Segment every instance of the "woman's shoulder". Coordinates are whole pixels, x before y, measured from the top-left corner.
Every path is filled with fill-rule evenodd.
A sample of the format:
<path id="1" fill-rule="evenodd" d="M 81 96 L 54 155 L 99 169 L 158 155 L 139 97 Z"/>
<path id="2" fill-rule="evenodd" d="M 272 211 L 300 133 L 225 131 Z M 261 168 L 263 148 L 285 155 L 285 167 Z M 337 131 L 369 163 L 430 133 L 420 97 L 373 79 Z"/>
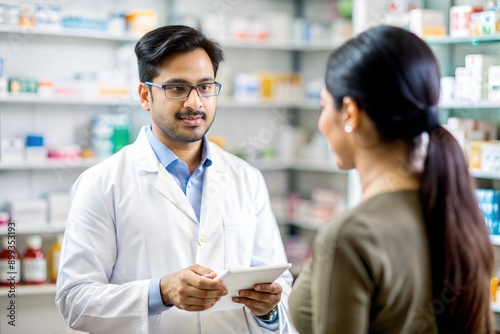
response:
<path id="1" fill-rule="evenodd" d="M 326 225 L 322 230 L 320 234 L 323 239 L 327 239 L 336 243 L 343 242 L 364 247 L 385 242 L 389 238 L 396 237 L 399 235 L 412 235 L 415 230 L 422 231 L 423 223 L 418 196 L 418 191 L 400 191 L 382 194 L 373 197 L 361 203 L 350 210 L 339 215 L 331 222 Z"/>

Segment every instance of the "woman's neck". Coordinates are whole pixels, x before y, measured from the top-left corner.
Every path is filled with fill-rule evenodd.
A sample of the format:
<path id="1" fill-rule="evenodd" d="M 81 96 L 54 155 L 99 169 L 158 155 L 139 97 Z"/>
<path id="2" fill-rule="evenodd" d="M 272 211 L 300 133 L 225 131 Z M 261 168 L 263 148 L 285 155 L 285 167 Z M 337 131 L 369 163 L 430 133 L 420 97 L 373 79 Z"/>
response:
<path id="1" fill-rule="evenodd" d="M 366 150 L 360 154 L 356 162 L 356 167 L 359 173 L 362 187 L 362 201 L 382 193 L 392 192 L 402 190 L 417 190 L 419 187 L 419 172 L 411 166 L 405 144 L 401 142 L 396 143 L 385 144 Z"/>

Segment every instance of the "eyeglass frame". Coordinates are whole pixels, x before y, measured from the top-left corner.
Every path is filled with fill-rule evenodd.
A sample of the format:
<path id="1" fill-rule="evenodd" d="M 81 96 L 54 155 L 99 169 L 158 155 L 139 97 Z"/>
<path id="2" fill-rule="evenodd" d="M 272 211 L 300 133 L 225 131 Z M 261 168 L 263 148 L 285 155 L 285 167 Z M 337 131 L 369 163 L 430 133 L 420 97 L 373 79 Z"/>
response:
<path id="1" fill-rule="evenodd" d="M 217 96 L 219 95 L 222 88 L 222 84 L 216 81 L 208 83 L 202 83 L 195 85 L 190 85 L 183 83 L 175 84 L 177 83 L 167 84 L 162 85 L 147 81 L 143 83 L 146 85 L 151 86 L 163 89 L 164 93 L 164 95 L 167 99 L 174 100 L 180 100 L 185 99 L 189 97 L 193 89 L 194 89 L 199 97 L 203 99 L 206 98 Z M 182 97 L 168 97 L 166 93 L 166 88 L 169 86 L 173 86 L 175 85 L 181 85 L 186 86 L 190 89 L 189 90 L 186 96 Z M 214 84 L 219 87 L 218 93 L 214 95 L 202 96 L 201 96 L 197 89 L 199 87 L 197 86 L 205 85 L 208 84 Z"/>

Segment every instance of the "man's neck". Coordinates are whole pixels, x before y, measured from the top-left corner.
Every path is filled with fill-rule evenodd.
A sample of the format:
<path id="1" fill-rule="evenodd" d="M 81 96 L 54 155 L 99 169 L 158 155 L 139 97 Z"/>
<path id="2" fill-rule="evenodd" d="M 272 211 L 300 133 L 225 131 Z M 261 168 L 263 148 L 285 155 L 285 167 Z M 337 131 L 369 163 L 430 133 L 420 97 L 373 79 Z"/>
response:
<path id="1" fill-rule="evenodd" d="M 202 149 L 202 145 L 203 141 L 201 140 L 194 143 L 188 143 L 185 145 L 179 145 L 176 147 L 168 146 L 172 151 L 179 159 L 187 164 L 190 174 L 192 174 L 194 170 L 198 167 L 201 161 Z"/>

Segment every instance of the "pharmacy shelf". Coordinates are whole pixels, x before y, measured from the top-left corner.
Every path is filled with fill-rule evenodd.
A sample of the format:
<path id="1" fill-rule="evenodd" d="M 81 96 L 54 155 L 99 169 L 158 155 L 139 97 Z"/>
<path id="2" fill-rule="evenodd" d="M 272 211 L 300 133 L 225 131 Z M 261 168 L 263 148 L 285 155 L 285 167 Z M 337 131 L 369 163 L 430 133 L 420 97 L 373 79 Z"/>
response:
<path id="1" fill-rule="evenodd" d="M 139 38 L 127 34 L 119 35 L 114 35 L 104 31 L 97 31 L 81 29 L 67 29 L 63 28 L 45 29 L 37 27 L 24 28 L 17 26 L 5 26 L 0 26 L 0 33 L 18 34 L 26 37 L 26 39 L 36 37 L 50 37 L 73 38 L 88 39 L 119 42 L 129 42 L 133 43 L 137 42 Z M 343 41 L 333 42 L 318 42 L 271 40 L 258 42 L 260 41 L 223 39 L 219 42 L 223 48 L 244 49 L 274 50 L 293 51 L 331 51 L 341 45 Z M 17 38 L 15 42 L 22 42 L 23 38 Z"/>
<path id="2" fill-rule="evenodd" d="M 0 105 L 5 103 L 16 104 L 72 105 L 93 106 L 135 106 L 139 107 L 140 103 L 130 98 L 94 98 L 72 97 L 42 97 L 32 94 L 14 95 L 0 96 Z M 309 110 L 320 110 L 320 105 L 319 101 L 310 101 L 306 100 L 300 101 L 259 100 L 240 100 L 228 97 L 218 97 L 218 107 L 225 108 L 252 109 L 284 109 L 295 108 Z"/>
<path id="3" fill-rule="evenodd" d="M 266 160 L 265 159 L 261 160 L 257 160 L 251 161 L 248 162 L 263 172 L 269 172 L 286 170 L 290 170 L 308 172 L 333 173 L 348 174 L 348 171 L 343 171 L 339 169 L 332 162 L 324 161 L 319 162 L 315 161 L 300 159 L 283 160 L 275 159 L 270 159 Z"/>
<path id="4" fill-rule="evenodd" d="M 500 33 L 495 35 L 474 36 L 466 37 L 452 37 L 450 36 L 440 37 L 424 38 L 424 41 L 430 45 L 445 45 L 462 44 L 466 44 L 477 45 L 481 43 L 493 43 L 500 42 Z"/>
<path id="5" fill-rule="evenodd" d="M 223 48 L 240 49 L 248 49 L 271 50 L 294 51 L 326 51 L 328 52 L 333 50 L 341 45 L 343 41 L 332 42 L 317 42 L 295 41 L 278 40 L 278 41 L 271 40 L 258 42 L 260 41 L 241 40 L 243 41 L 225 39 L 227 40 L 221 39 L 220 43 Z"/>
<path id="6" fill-rule="evenodd" d="M 94 98 L 72 97 L 42 97 L 32 94 L 20 94 L 16 95 L 0 96 L 0 105 L 4 103 L 19 104 L 32 104 L 55 105 L 72 105 L 95 106 L 139 106 L 139 102 L 128 98 Z"/>
<path id="7" fill-rule="evenodd" d="M 490 240 L 491 244 L 496 246 L 500 246 L 500 235 L 490 235 Z"/>
<path id="8" fill-rule="evenodd" d="M 320 110 L 320 101 L 309 101 L 305 100 L 301 101 L 296 101 L 264 100 L 241 100 L 228 97 L 219 97 L 217 103 L 218 107 L 223 108 L 253 109 L 288 109 L 293 108 L 313 110 Z"/>
<path id="9" fill-rule="evenodd" d="M 99 159 L 77 159 L 69 158 L 67 159 L 49 159 L 44 162 L 0 162 L 0 170 L 8 171 L 35 170 L 52 170 L 56 171 L 63 170 L 65 171 L 73 169 L 86 169 L 94 165 L 103 160 Z"/>
<path id="10" fill-rule="evenodd" d="M 493 180 L 500 180 L 500 173 L 490 172 L 481 171 L 475 170 L 470 170 L 470 174 L 475 178 Z"/>
<path id="11" fill-rule="evenodd" d="M 56 222 L 52 223 L 48 223 L 37 225 L 27 225 L 23 226 L 18 224 L 11 223 L 10 225 L 4 225 L 0 226 L 0 236 L 12 235 L 16 236 L 21 235 L 49 235 L 63 233 L 65 229 L 66 222 Z"/>
<path id="12" fill-rule="evenodd" d="M 0 287 L 0 297 L 7 297 L 9 294 L 14 293 L 16 297 L 19 296 L 45 295 L 55 295 L 56 291 L 56 284 L 42 284 L 40 285 L 18 285 L 12 290 L 8 287 Z"/>
<path id="13" fill-rule="evenodd" d="M 51 37 L 74 38 L 98 40 L 117 42 L 136 42 L 139 38 L 128 35 L 112 35 L 105 31 L 78 29 L 65 29 L 63 28 L 45 29 L 37 27 L 33 27 L 25 28 L 17 26 L 10 26 L 2 25 L 0 28 L 0 33 L 11 34 L 15 34 L 23 36 L 12 39 L 13 42 L 17 43 L 21 43 L 25 40 L 36 37 Z"/>
<path id="14" fill-rule="evenodd" d="M 500 101 L 487 101 L 489 100 L 477 101 L 460 100 L 456 101 L 452 101 L 444 102 L 439 103 L 439 107 L 443 109 L 493 109 L 500 108 Z"/>

